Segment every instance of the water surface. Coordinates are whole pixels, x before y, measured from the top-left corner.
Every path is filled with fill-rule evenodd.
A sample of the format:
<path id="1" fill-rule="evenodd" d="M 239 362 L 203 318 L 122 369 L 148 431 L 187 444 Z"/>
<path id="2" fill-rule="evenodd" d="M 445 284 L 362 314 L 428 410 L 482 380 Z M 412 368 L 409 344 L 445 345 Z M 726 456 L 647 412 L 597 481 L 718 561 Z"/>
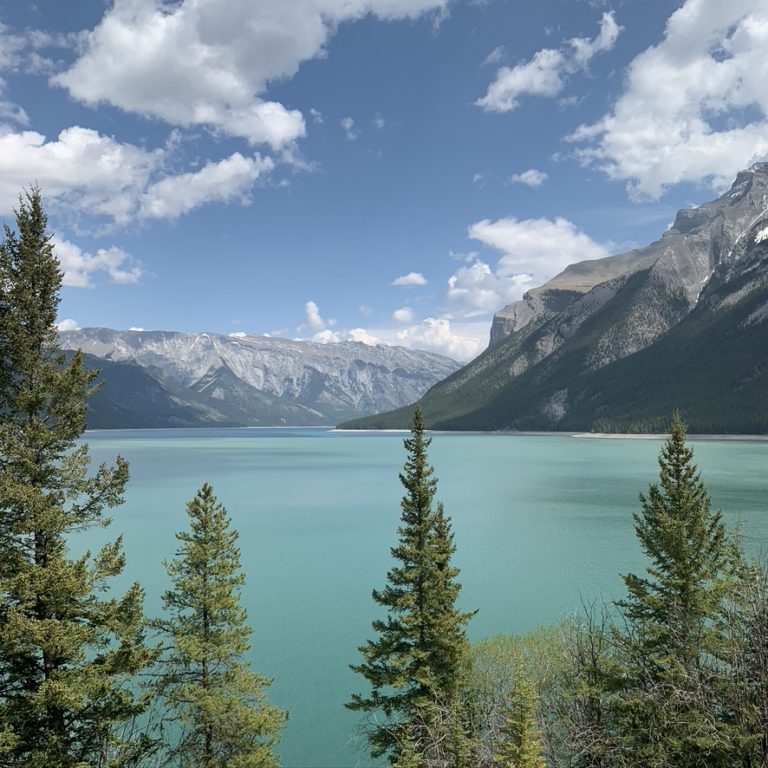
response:
<path id="1" fill-rule="evenodd" d="M 247 579 L 243 600 L 254 628 L 252 662 L 257 671 L 276 680 L 268 693 L 270 701 L 291 711 L 280 750 L 284 768 L 347 768 L 370 765 L 365 746 L 355 735 L 359 717 L 341 706 L 363 683 L 347 666 L 360 660 L 357 647 L 370 636 L 370 623 L 376 612 L 370 589 L 383 587 L 399 520 L 402 489 L 397 478 L 404 459 L 401 433 L 341 433 L 318 429 L 223 429 L 215 430 L 100 431 L 87 434 L 95 461 L 112 461 L 118 453 L 130 460 L 131 477 L 124 505 L 114 511 L 110 535 L 124 534 L 128 563 L 123 584 L 138 578 L 146 588 L 148 612 L 157 614 L 168 581 L 161 562 L 175 553 L 174 532 L 187 526 L 185 504 L 204 481 L 211 483 L 239 530 L 242 561 Z M 463 608 L 480 610 L 468 629 L 473 641 L 501 632 L 525 632 L 557 620 L 578 608 L 582 599 L 613 598 L 622 594 L 618 574 L 641 569 L 644 564 L 632 530 L 632 512 L 638 510 L 638 495 L 656 476 L 659 441 L 538 436 L 435 434 L 429 454 L 439 480 L 438 493 L 454 523 Z M 757 552 L 768 539 L 768 442 L 705 441 L 694 443 L 696 458 L 714 502 L 731 525 L 739 525 L 748 550 Z"/>

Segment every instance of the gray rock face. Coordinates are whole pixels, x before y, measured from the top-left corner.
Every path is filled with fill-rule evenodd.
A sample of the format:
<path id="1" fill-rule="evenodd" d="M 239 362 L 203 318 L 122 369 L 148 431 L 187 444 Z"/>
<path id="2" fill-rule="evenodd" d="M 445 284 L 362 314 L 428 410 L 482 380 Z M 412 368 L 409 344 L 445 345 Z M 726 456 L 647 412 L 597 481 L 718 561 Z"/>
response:
<path id="1" fill-rule="evenodd" d="M 763 419 L 768 363 L 768 163 L 761 163 L 739 174 L 730 190 L 714 201 L 679 213 L 671 228 L 653 244 L 621 255 L 571 265 L 554 278 L 496 314 L 489 346 L 480 356 L 429 391 L 421 401 L 428 425 L 442 429 L 585 429 L 607 424 L 631 430 L 662 427 L 673 408 L 683 408 L 704 431 L 768 430 L 768 420 Z M 364 421 L 372 426 L 403 426 L 405 411 Z"/>
<path id="2" fill-rule="evenodd" d="M 730 190 L 716 200 L 693 209 L 679 211 L 673 226 L 657 241 L 646 247 L 615 256 L 573 264 L 547 283 L 527 293 L 522 300 L 506 306 L 495 315 L 491 331 L 491 348 L 516 335 L 521 341 L 538 332 L 541 336 L 537 346 L 540 353 L 511 361 L 510 371 L 517 375 L 553 352 L 626 284 L 630 277 L 643 273 L 623 314 L 595 340 L 590 365 L 599 367 L 636 352 L 651 344 L 696 307 L 708 282 L 716 270 L 738 264 L 755 233 L 768 227 L 768 163 L 758 163 L 739 174 Z"/>
<path id="3" fill-rule="evenodd" d="M 355 342 L 325 344 L 264 337 L 230 337 L 207 333 L 192 334 L 158 331 L 117 331 L 100 327 L 60 333 L 61 346 L 66 349 L 80 349 L 93 356 L 114 362 L 131 362 L 140 365 L 173 391 L 189 394 L 226 413 L 235 423 L 252 424 L 308 423 L 334 424 L 339 420 L 399 407 L 415 401 L 430 387 L 461 367 L 455 361 L 439 355 L 384 345 L 370 346 Z"/>

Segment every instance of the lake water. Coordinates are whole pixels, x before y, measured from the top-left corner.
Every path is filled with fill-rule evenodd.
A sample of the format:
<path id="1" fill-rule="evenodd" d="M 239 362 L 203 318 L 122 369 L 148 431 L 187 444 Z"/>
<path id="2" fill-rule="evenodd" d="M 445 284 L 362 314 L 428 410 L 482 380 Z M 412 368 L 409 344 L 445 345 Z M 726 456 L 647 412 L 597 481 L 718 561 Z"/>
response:
<path id="1" fill-rule="evenodd" d="M 352 692 L 362 690 L 362 679 L 347 668 L 360 659 L 356 648 L 370 636 L 370 623 L 376 612 L 370 589 L 383 587 L 399 520 L 402 489 L 397 478 L 405 457 L 400 433 L 340 433 L 317 429 L 241 429 L 221 430 L 102 431 L 87 434 L 94 460 L 111 462 L 118 453 L 130 460 L 131 476 L 125 504 L 114 512 L 109 535 L 124 534 L 128 565 L 120 586 L 139 579 L 147 591 L 147 612 L 157 614 L 168 581 L 161 562 L 175 553 L 174 532 L 187 527 L 185 504 L 204 481 L 210 482 L 239 530 L 242 562 L 248 580 L 243 599 L 254 628 L 252 662 L 258 672 L 276 679 L 268 694 L 271 702 L 291 711 L 279 750 L 284 768 L 347 768 L 371 765 L 364 743 L 355 736 L 359 716 L 342 708 Z M 569 437 L 435 434 L 429 454 L 439 480 L 438 495 L 453 520 L 464 609 L 480 609 L 468 628 L 473 642 L 497 633 L 521 633 L 554 622 L 578 608 L 582 599 L 613 598 L 622 594 L 618 573 L 640 570 L 644 564 L 631 526 L 638 496 L 657 475 L 658 440 L 596 439 Z M 768 541 L 768 443 L 740 441 L 695 441 L 696 459 L 714 502 L 731 525 L 739 525 L 747 548 L 755 553 Z"/>

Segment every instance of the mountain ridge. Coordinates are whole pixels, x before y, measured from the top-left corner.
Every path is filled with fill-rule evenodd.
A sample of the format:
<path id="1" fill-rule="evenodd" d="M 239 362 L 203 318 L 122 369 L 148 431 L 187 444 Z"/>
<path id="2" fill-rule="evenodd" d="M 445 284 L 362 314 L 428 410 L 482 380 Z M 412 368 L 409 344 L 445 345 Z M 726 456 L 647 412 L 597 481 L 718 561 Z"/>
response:
<path id="1" fill-rule="evenodd" d="M 595 431 L 646 431 L 664 424 L 672 407 L 688 403 L 685 414 L 695 431 L 768 431 L 762 394 L 753 388 L 745 398 L 731 372 L 768 384 L 768 163 L 759 163 L 740 173 L 729 190 L 713 201 L 678 213 L 672 226 L 657 241 L 624 254 L 572 264 L 553 279 L 496 313 L 489 346 L 479 357 L 432 388 L 420 401 L 429 427 L 446 429 L 527 429 Z M 359 427 L 406 426 L 411 407 L 342 425 Z M 648 385 L 639 392 L 632 378 L 645 377 Z M 703 368 L 692 350 L 709 360 L 709 368 Z M 706 345 L 720 350 L 720 357 L 712 360 Z M 709 415 L 706 409 L 719 408 L 720 415 Z M 669 380 L 674 368 L 677 383 Z M 737 390 L 742 401 L 733 402 Z"/>
<path id="2" fill-rule="evenodd" d="M 433 384 L 460 367 L 458 362 L 437 354 L 381 345 L 371 346 L 356 342 L 326 344 L 256 336 L 233 337 L 210 333 L 188 334 L 171 331 L 120 331 L 104 328 L 90 328 L 59 332 L 62 349 L 80 349 L 89 356 L 90 367 L 100 367 L 100 360 L 109 367 L 104 379 L 115 381 L 128 401 L 140 408 L 140 401 L 125 390 L 121 379 L 130 378 L 156 403 L 151 416 L 142 420 L 149 426 L 167 423 L 161 403 L 186 426 L 217 426 L 332 425 L 344 419 L 400 406 L 419 397 Z M 128 414 L 106 393 L 93 399 L 88 422 L 120 427 L 127 418 L 133 424 L 141 414 Z"/>

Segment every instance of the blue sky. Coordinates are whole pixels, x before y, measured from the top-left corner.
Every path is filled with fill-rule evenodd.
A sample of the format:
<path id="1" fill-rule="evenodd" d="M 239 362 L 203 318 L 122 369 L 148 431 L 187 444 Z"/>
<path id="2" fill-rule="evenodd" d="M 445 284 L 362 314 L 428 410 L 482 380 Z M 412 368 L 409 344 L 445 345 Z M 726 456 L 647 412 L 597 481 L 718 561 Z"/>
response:
<path id="1" fill-rule="evenodd" d="M 572 0 L 135 0 L 0 2 L 0 213 L 9 224 L 19 191 L 35 181 L 43 191 L 65 276 L 61 312 L 64 325 L 281 335 L 286 337 L 397 343 L 469 359 L 486 345 L 492 313 L 572 262 L 619 252 L 657 239 L 679 208 L 703 202 L 727 187 L 737 171 L 768 155 L 768 62 L 768 0 L 603 1 Z"/>

